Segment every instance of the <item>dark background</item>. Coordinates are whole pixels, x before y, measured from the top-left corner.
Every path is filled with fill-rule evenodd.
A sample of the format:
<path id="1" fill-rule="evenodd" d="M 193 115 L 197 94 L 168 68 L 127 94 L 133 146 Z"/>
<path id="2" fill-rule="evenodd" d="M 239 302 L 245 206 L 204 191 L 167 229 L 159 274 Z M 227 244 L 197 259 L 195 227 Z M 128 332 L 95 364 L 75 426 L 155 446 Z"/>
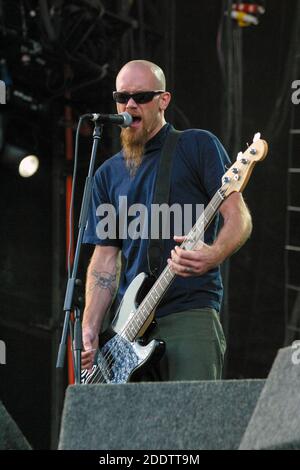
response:
<path id="1" fill-rule="evenodd" d="M 174 102 L 166 117 L 180 129 L 191 127 L 209 129 L 223 141 L 232 159 L 251 142 L 255 132 L 260 131 L 269 144 L 269 153 L 265 161 L 258 164 L 243 194 L 252 214 L 254 229 L 250 240 L 227 264 L 225 303 L 222 318 L 228 341 L 225 378 L 262 378 L 267 376 L 278 349 L 284 345 L 290 304 L 286 289 L 287 271 L 296 273 L 293 283 L 297 284 L 297 252 L 288 260 L 285 246 L 296 221 L 291 222 L 286 209 L 291 183 L 297 195 L 298 183 L 287 180 L 291 143 L 289 130 L 292 125 L 291 82 L 298 78 L 295 58 L 298 45 L 298 1 L 264 1 L 266 11 L 257 26 L 240 28 L 224 14 L 232 2 L 217 0 L 210 2 L 196 0 L 174 1 L 54 1 L 0 1 L 0 40 L 1 78 L 9 84 L 7 105 L 1 105 L 0 170 L 1 241 L 0 248 L 0 339 L 6 342 L 7 364 L 1 366 L 0 397 L 35 449 L 55 447 L 64 392 L 67 381 L 66 371 L 56 371 L 55 364 L 63 317 L 62 308 L 66 279 L 65 226 L 65 180 L 72 170 L 72 162 L 66 162 L 67 146 L 66 129 L 70 128 L 73 139 L 79 115 L 85 112 L 116 112 L 110 99 L 116 72 L 129 59 L 143 58 L 157 62 L 165 71 Z M 15 169 L 6 165 L 3 150 L 8 142 L 39 154 L 41 168 L 31 179 L 20 178 Z M 91 128 L 85 127 L 80 136 L 79 170 L 75 202 L 78 215 L 91 147 Z M 118 129 L 106 126 L 97 161 L 98 165 L 118 149 Z M 90 249 L 83 247 L 80 266 L 80 277 L 84 280 Z M 231 71 L 228 65 L 234 51 L 239 58 Z M 65 118 L 68 106 L 72 114 L 71 122 Z"/>

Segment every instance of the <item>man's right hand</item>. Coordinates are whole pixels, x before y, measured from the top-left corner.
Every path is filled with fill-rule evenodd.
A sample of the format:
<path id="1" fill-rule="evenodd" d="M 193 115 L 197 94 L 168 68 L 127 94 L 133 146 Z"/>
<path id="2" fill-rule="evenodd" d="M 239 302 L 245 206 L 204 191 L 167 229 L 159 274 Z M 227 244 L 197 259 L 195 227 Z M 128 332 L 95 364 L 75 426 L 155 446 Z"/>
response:
<path id="1" fill-rule="evenodd" d="M 95 335 L 94 333 L 89 330 L 85 330 L 83 327 L 83 343 L 84 349 L 81 356 L 81 363 L 82 369 L 86 369 L 91 370 L 94 362 L 94 358 L 97 351 L 99 345 L 99 341 L 98 334 Z"/>
<path id="2" fill-rule="evenodd" d="M 81 358 L 82 360 L 82 369 L 86 369 L 91 370 L 93 365 L 95 354 L 99 346 L 98 334 L 101 330 L 101 325 L 106 312 L 111 304 L 116 287 L 116 266 L 117 258 L 120 248 L 113 246 L 106 246 L 96 245 L 87 273 L 85 307 L 83 315 L 82 328 L 83 350 Z"/>

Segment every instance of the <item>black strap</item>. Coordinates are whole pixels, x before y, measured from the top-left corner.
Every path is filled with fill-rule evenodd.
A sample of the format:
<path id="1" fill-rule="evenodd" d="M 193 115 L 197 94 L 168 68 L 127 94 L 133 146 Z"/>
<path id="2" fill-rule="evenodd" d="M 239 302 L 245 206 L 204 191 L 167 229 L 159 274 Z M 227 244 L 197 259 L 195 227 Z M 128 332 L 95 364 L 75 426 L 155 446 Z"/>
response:
<path id="1" fill-rule="evenodd" d="M 174 150 L 175 150 L 181 131 L 171 129 L 168 134 L 162 149 L 162 151 L 155 188 L 153 200 L 152 204 L 158 204 L 169 203 L 172 167 Z M 164 242 L 162 235 L 162 227 L 160 227 L 160 235 L 158 239 L 150 239 L 148 247 L 148 265 L 149 271 L 153 276 L 158 277 L 162 267 L 161 265 L 163 260 Z"/>

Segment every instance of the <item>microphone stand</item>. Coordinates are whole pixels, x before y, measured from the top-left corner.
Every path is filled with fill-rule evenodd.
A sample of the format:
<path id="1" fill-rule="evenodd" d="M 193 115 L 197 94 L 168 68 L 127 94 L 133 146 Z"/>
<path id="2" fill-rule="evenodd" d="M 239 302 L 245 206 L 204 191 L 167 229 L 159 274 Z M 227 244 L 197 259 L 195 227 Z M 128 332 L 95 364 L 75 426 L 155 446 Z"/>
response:
<path id="1" fill-rule="evenodd" d="M 75 318 L 74 327 L 74 339 L 73 343 L 75 374 L 75 384 L 81 384 L 81 352 L 83 348 L 82 339 L 81 316 L 79 302 L 74 302 L 74 291 L 76 286 L 82 283 L 77 278 L 77 274 L 80 254 L 80 250 L 87 221 L 92 191 L 92 184 L 96 157 L 98 145 L 102 135 L 103 126 L 96 121 L 93 136 L 93 143 L 90 162 L 89 166 L 88 175 L 86 179 L 79 221 L 79 229 L 71 277 L 68 279 L 63 309 L 65 316 L 61 340 L 59 347 L 57 358 L 56 368 L 63 368 L 66 351 L 69 325 L 71 329 L 70 315 L 74 304 L 74 314 Z"/>

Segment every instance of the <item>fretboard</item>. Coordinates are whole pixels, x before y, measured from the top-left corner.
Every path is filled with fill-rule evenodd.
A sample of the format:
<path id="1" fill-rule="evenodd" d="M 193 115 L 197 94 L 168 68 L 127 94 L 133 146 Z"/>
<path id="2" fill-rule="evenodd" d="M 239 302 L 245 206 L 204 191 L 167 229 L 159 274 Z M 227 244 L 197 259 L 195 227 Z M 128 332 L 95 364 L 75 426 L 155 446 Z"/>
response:
<path id="1" fill-rule="evenodd" d="M 134 314 L 127 322 L 122 333 L 123 336 L 130 341 L 134 340 L 145 323 L 153 311 L 155 310 L 175 277 L 175 275 L 168 265 L 167 265 L 148 293 L 139 306 Z M 215 193 L 212 199 L 198 219 L 180 246 L 182 248 L 188 250 L 195 249 L 199 243 L 203 240 L 204 233 L 216 214 L 220 206 L 225 198 L 221 188 Z"/>

